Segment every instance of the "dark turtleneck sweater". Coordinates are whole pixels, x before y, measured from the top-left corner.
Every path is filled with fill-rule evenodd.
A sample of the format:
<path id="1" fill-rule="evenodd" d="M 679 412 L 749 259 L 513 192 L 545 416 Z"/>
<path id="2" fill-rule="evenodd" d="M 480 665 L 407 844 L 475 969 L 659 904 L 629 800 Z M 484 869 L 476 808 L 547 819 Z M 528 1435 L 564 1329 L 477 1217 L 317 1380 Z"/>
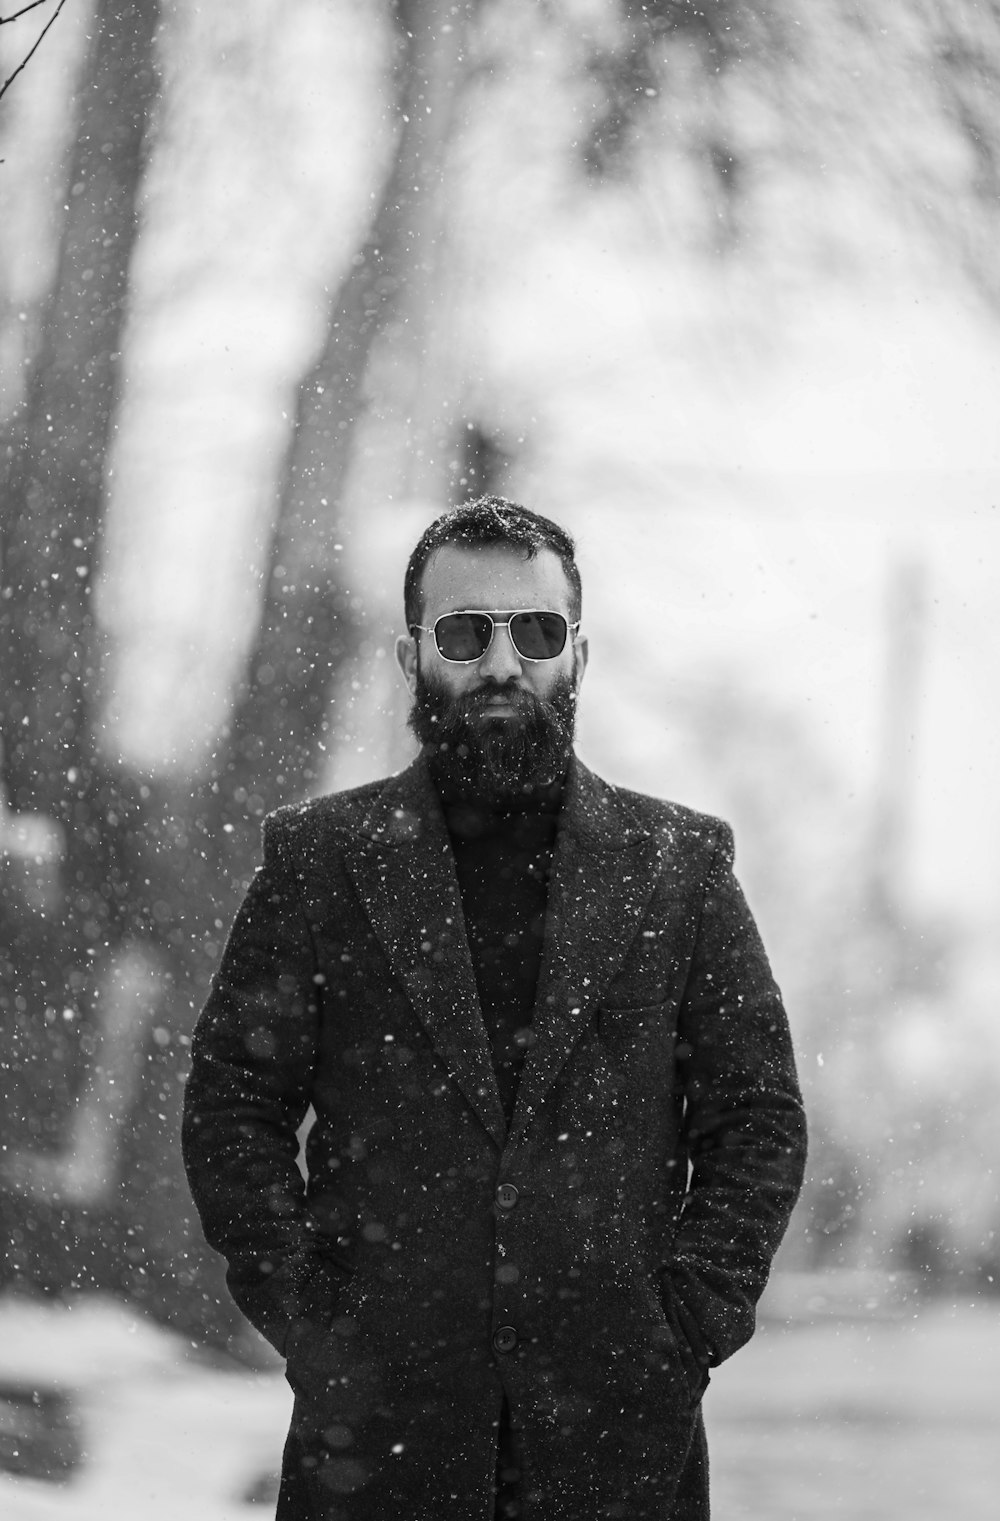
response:
<path id="1" fill-rule="evenodd" d="M 545 791 L 517 797 L 494 807 L 450 795 L 445 787 L 438 785 L 456 864 L 473 967 L 505 1114 L 511 1120 L 520 1071 L 533 1038 L 531 1028 L 543 943 L 549 875 L 562 796 L 562 783 Z"/>
<path id="2" fill-rule="evenodd" d="M 520 796 L 497 807 L 458 797 L 436 778 L 455 859 L 470 952 L 505 1116 L 510 1124 L 522 1065 L 533 1039 L 532 1022 L 543 944 L 549 878 L 563 789 L 562 782 L 540 793 Z M 520 1455 L 508 1400 L 504 1397 L 499 1424 L 496 1481 L 496 1516 L 521 1516 Z"/>

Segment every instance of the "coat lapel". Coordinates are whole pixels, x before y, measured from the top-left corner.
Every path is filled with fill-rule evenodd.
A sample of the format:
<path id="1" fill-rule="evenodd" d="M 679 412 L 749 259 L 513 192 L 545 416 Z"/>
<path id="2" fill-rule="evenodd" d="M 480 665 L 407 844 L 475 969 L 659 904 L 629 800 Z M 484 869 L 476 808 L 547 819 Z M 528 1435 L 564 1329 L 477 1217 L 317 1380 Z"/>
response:
<path id="1" fill-rule="evenodd" d="M 634 939 L 662 866 L 662 841 L 640 825 L 619 794 L 573 758 L 559 829 L 549 889 L 545 945 L 534 1014 L 535 1039 L 522 1072 L 509 1139 L 519 1136 L 542 1103 Z"/>
<path id="2" fill-rule="evenodd" d="M 374 929 L 447 1071 L 498 1146 L 503 1146 L 507 1131 L 475 981 L 453 855 L 438 796 L 420 759 L 384 786 L 364 818 L 356 842 L 345 851 L 345 860 Z"/>
<path id="3" fill-rule="evenodd" d="M 423 762 L 419 760 L 385 786 L 372 803 L 344 857 L 374 929 L 446 1069 L 498 1146 L 503 1147 L 508 1136 L 472 966 L 453 855 L 439 799 Z M 523 1131 L 545 1098 L 632 943 L 662 867 L 663 841 L 643 828 L 620 795 L 574 758 L 560 821 L 550 884 L 543 959 L 534 1013 L 535 1041 L 523 1068 L 510 1133 L 511 1141 Z"/>

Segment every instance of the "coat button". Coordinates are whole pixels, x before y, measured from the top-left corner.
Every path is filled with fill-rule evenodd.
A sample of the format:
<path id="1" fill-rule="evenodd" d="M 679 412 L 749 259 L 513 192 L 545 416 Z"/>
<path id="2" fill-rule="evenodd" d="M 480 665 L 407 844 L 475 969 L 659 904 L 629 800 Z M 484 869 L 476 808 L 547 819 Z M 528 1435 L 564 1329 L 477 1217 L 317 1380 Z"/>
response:
<path id="1" fill-rule="evenodd" d="M 495 1195 L 497 1206 L 506 1211 L 510 1211 L 516 1206 L 519 1196 L 518 1189 L 512 1184 L 502 1184 L 497 1187 Z"/>
<path id="2" fill-rule="evenodd" d="M 512 1352 L 518 1344 L 518 1335 L 516 1329 L 511 1326 L 500 1326 L 494 1333 L 492 1340 L 494 1349 L 498 1352 L 506 1354 Z"/>

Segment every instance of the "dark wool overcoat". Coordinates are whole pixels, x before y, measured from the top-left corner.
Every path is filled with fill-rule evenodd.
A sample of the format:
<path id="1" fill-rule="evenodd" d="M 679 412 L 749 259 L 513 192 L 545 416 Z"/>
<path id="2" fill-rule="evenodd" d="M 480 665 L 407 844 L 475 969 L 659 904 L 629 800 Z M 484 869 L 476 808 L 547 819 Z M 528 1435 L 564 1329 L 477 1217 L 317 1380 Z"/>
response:
<path id="1" fill-rule="evenodd" d="M 246 1315 L 285 1357 L 295 1399 L 277 1516 L 290 1521 L 490 1521 L 502 1394 L 520 1431 L 527 1521 L 700 1521 L 708 1515 L 707 1464 L 699 1407 L 709 1369 L 751 1337 L 756 1305 L 801 1182 L 806 1136 L 786 1017 L 756 929 L 732 870 L 732 832 L 716 819 L 608 785 L 574 760 L 557 834 L 535 1017 L 511 1125 L 505 1123 L 478 997 L 449 835 L 423 760 L 397 777 L 275 813 L 264 824 L 264 858 L 237 918 L 195 1036 L 184 1123 L 185 1163 L 208 1241 L 227 1257 L 230 1291 Z M 311 1103 L 316 1115 L 307 1143 L 307 1185 L 297 1165 L 297 1132 Z"/>

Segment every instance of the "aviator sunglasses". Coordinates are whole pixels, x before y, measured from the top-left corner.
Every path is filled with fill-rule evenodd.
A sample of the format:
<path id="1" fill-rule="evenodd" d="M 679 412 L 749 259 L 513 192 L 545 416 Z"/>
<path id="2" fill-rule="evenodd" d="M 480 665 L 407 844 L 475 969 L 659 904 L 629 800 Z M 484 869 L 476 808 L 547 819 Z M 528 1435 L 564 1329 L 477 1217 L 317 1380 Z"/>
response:
<path id="1" fill-rule="evenodd" d="M 411 631 L 432 632 L 439 655 L 448 663 L 472 663 L 482 658 L 490 647 L 497 627 L 507 627 L 514 649 L 522 659 L 535 662 L 553 659 L 563 653 L 570 630 L 575 634 L 580 621 L 571 624 L 561 613 L 541 610 L 527 610 L 512 612 L 505 618 L 496 618 L 488 612 L 476 610 L 463 610 L 445 614 L 438 618 L 431 628 L 413 624 Z"/>

